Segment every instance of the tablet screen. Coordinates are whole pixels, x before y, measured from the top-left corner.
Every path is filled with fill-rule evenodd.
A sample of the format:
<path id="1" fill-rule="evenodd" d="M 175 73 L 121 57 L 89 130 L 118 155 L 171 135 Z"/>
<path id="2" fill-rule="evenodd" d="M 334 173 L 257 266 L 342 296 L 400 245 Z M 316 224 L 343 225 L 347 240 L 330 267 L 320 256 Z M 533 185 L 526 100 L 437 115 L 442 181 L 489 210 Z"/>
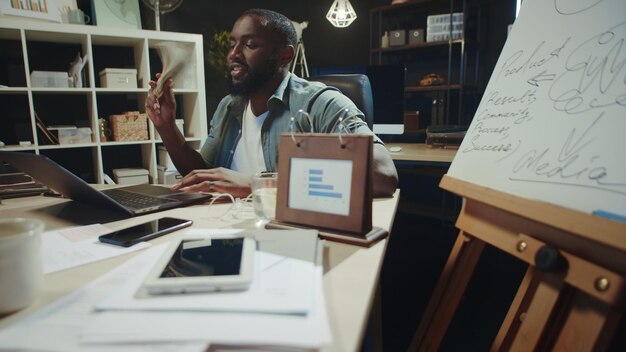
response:
<path id="1" fill-rule="evenodd" d="M 243 246 L 243 238 L 229 238 L 223 239 L 183 240 L 173 254 L 160 276 L 161 278 L 182 277 L 216 276 L 235 275 L 239 275 L 241 269 L 241 265 Z"/>

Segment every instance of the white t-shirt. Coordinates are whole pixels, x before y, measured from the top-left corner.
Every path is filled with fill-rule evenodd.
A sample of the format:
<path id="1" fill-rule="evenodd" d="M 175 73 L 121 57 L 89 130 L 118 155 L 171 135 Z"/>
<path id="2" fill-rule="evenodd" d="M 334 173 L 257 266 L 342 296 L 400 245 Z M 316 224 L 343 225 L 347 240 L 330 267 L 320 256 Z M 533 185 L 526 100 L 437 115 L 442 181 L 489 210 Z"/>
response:
<path id="1" fill-rule="evenodd" d="M 250 103 L 248 101 L 242 120 L 242 128 L 241 137 L 236 147 L 231 166 L 232 170 L 252 175 L 266 170 L 261 141 L 261 128 L 268 114 L 267 111 L 259 116 L 255 116 L 252 111 Z"/>

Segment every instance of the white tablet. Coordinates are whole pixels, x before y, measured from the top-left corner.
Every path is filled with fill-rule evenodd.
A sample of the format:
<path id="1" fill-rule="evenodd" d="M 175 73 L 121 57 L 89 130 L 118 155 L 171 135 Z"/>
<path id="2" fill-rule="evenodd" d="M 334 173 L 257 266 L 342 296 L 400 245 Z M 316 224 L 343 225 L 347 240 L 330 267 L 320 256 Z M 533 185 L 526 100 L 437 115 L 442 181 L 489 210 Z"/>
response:
<path id="1" fill-rule="evenodd" d="M 184 238 L 173 241 L 160 258 L 144 281 L 144 287 L 149 294 L 164 294 L 187 293 L 228 290 L 244 290 L 248 288 L 253 278 L 254 255 L 256 247 L 256 243 L 254 239 L 246 237 L 230 237 L 207 236 L 207 238 L 197 239 Z"/>

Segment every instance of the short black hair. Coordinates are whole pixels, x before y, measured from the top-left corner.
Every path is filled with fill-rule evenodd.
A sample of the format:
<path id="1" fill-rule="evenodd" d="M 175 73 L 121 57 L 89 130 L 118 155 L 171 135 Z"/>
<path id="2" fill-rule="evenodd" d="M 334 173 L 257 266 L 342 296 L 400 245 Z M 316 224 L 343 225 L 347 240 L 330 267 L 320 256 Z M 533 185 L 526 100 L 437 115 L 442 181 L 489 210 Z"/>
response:
<path id="1" fill-rule="evenodd" d="M 276 35 L 284 41 L 286 45 L 291 45 L 295 47 L 297 44 L 297 35 L 295 29 L 291 20 L 285 16 L 277 12 L 265 9 L 251 9 L 244 12 L 241 16 L 242 17 L 246 15 L 253 15 L 259 17 L 261 20 L 261 25 L 272 33 Z"/>

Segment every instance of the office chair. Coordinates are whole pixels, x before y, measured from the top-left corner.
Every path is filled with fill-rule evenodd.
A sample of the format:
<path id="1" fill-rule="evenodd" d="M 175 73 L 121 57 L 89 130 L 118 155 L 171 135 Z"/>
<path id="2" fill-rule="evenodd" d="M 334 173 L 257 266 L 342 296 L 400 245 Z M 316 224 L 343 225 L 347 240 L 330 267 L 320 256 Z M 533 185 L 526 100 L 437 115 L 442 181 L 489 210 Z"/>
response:
<path id="1" fill-rule="evenodd" d="M 371 131 L 373 129 L 374 111 L 372 91 L 369 79 L 365 74 L 329 74 L 327 75 L 322 75 L 306 78 L 310 81 L 317 81 L 336 88 L 353 101 L 357 108 L 364 113 L 366 122 Z"/>

